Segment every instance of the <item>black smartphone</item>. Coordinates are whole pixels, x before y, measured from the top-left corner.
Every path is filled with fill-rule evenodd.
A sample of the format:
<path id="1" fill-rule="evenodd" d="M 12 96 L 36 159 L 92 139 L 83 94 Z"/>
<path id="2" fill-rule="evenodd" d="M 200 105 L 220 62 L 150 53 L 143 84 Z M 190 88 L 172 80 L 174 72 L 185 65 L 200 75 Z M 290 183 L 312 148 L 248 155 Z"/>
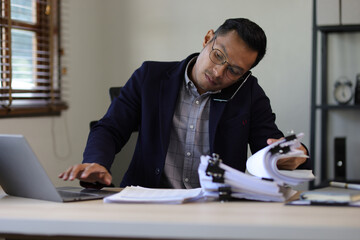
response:
<path id="1" fill-rule="evenodd" d="M 215 95 L 213 99 L 215 101 L 223 102 L 227 102 L 231 100 L 236 95 L 239 90 L 251 75 L 252 74 L 251 71 L 248 71 L 236 82 L 232 85 L 226 88 L 222 89 L 222 91 L 218 94 Z"/>

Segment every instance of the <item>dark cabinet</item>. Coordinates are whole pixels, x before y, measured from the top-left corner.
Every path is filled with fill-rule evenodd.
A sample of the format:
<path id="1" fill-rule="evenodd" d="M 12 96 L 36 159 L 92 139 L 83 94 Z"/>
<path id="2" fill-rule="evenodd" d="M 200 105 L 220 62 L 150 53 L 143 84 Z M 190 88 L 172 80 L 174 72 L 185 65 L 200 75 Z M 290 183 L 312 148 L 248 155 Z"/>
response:
<path id="1" fill-rule="evenodd" d="M 354 139 L 360 139 L 360 135 L 357 136 L 357 129 L 360 129 L 360 107 L 355 100 L 356 82 L 360 75 L 355 74 L 354 72 L 360 73 L 360 58 L 359 54 L 360 42 L 360 24 L 355 24 L 317 25 L 317 7 L 316 0 L 314 0 L 312 52 L 311 116 L 311 123 L 310 150 L 314 163 L 314 170 L 317 180 L 313 183 L 311 187 L 326 185 L 329 180 L 352 181 L 360 180 L 360 167 L 357 170 L 351 169 L 353 165 L 356 169 L 360 164 L 353 161 L 360 161 L 360 142 L 355 152 L 359 152 L 359 155 L 354 156 L 354 150 L 349 157 L 347 149 L 351 140 L 351 145 L 354 149 Z M 345 169 L 350 169 L 354 172 L 358 172 L 357 176 L 352 175 L 350 180 Z M 349 133 L 349 130 L 342 132 L 342 128 L 349 126 L 346 124 L 352 124 L 353 131 Z M 348 51 L 343 51 L 343 49 L 351 49 Z M 349 163 L 350 159 L 355 164 Z M 339 38 L 337 41 L 332 40 Z M 342 59 L 348 60 L 337 60 Z"/>

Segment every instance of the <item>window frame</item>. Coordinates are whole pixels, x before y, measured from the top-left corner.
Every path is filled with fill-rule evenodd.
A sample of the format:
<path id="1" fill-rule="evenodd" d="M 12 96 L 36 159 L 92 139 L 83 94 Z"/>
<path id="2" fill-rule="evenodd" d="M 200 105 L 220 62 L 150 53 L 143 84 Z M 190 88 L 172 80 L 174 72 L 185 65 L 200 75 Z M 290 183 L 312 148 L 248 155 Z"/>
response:
<path id="1" fill-rule="evenodd" d="M 0 31 L 1 49 L 0 53 L 1 61 L 0 74 L 1 78 L 0 83 L 0 118 L 34 116 L 47 116 L 60 115 L 62 111 L 68 109 L 68 105 L 62 98 L 63 93 L 62 89 L 61 68 L 61 53 L 62 53 L 60 41 L 60 0 L 36 0 L 35 6 L 36 8 L 36 22 L 33 24 L 19 20 L 9 19 L 11 16 L 11 0 L 1 0 Z M 34 89 L 12 89 L 12 74 L 13 70 L 11 66 L 12 62 L 11 33 L 11 29 L 17 29 L 29 31 L 35 33 L 36 45 L 36 55 L 34 59 L 35 65 L 33 69 L 36 73 L 33 81 L 36 86 Z M 26 104 L 17 103 L 21 101 Z"/>

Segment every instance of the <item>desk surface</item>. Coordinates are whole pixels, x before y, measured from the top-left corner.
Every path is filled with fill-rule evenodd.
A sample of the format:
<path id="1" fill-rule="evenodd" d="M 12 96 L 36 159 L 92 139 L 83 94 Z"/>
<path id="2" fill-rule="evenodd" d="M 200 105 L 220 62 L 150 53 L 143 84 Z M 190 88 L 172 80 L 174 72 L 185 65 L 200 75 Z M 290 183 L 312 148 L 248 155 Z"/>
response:
<path id="1" fill-rule="evenodd" d="M 286 206 L 281 203 L 271 203 L 243 201 L 222 203 L 218 202 L 202 203 L 189 203 L 180 205 L 142 204 L 105 204 L 101 200 L 67 203 L 59 203 L 6 196 L 0 188 L 0 237 L 19 236 L 43 236 L 56 238 L 65 237 L 84 237 L 88 236 L 106 238 L 145 238 L 168 239 L 337 239 L 360 239 L 360 208 L 348 207 L 293 206 Z"/>

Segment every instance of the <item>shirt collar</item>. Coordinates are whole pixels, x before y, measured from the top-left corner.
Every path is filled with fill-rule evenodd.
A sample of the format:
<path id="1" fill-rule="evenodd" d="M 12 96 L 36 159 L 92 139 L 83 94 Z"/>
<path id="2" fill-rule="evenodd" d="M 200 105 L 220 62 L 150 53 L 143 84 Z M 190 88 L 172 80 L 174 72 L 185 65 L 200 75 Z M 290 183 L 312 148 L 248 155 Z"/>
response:
<path id="1" fill-rule="evenodd" d="M 189 67 L 192 65 L 194 65 L 197 58 L 197 56 L 196 56 L 192 58 L 188 63 L 185 70 L 185 80 L 186 86 L 187 88 L 192 85 L 194 85 L 190 79 L 188 73 L 189 75 Z"/>

